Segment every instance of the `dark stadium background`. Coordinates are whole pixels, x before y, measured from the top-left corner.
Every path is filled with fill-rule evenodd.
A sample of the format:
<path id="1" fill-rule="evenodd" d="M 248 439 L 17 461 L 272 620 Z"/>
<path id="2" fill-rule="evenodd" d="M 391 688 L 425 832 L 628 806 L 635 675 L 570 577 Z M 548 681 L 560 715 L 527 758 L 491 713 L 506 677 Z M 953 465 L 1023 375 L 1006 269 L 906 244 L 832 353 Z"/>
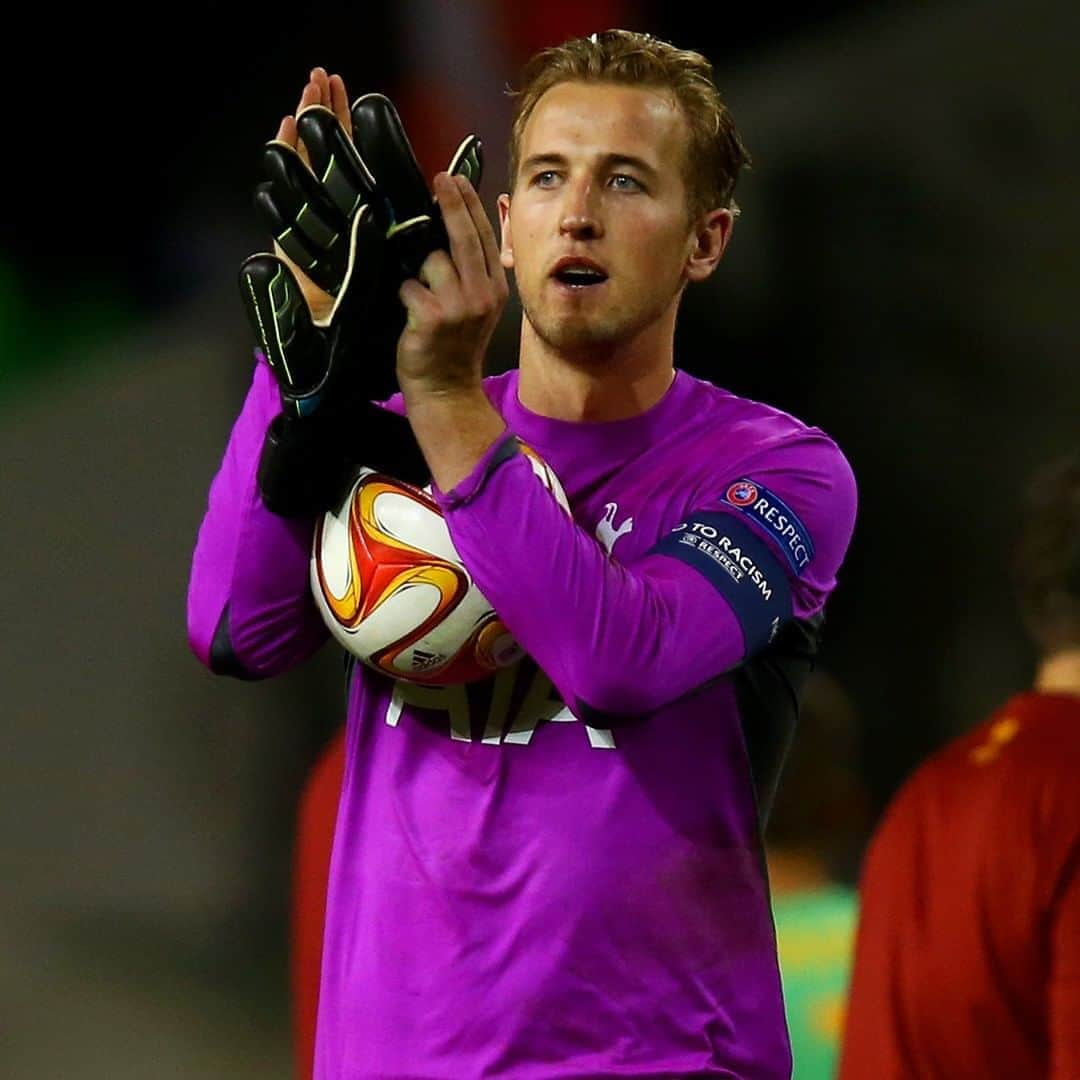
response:
<path id="1" fill-rule="evenodd" d="M 465 26 L 481 0 L 465 4 L 372 4 L 272 17 L 270 9 L 143 9 L 141 15 L 25 13 L 2 69 L 7 118 L 0 227 L 0 419 L 5 687 L 0 765 L 0 996 L 9 1036 L 0 1041 L 0 1072 L 14 1076 L 289 1076 L 285 926 L 293 818 L 300 783 L 342 716 L 339 663 L 331 651 L 275 684 L 240 685 L 210 678 L 186 650 L 183 597 L 192 546 L 211 477 L 249 376 L 249 345 L 234 282 L 239 261 L 265 244 L 249 207 L 259 147 L 294 103 L 313 63 L 343 72 L 352 95 L 371 89 L 420 96 L 441 77 L 415 21 L 437 9 L 445 42 L 467 57 L 488 109 L 480 132 L 499 161 L 502 71 L 484 67 Z M 687 295 L 677 337 L 681 365 L 737 392 L 769 401 L 827 430 L 847 453 L 860 484 L 860 519 L 828 618 L 823 666 L 849 692 L 861 722 L 863 767 L 875 814 L 918 760 L 1030 680 L 1034 656 L 1020 628 L 1008 581 L 1021 494 L 1032 469 L 1080 442 L 1078 131 L 1075 6 L 1059 0 L 819 5 L 796 18 L 692 4 L 639 3 L 623 21 L 708 54 L 756 163 L 738 191 L 744 213 L 716 278 Z M 467 113 L 429 132 L 423 161 L 433 172 L 476 120 Z M 511 362 L 516 306 L 498 334 L 494 365 Z M 491 207 L 501 179 L 489 170 L 482 194 Z"/>

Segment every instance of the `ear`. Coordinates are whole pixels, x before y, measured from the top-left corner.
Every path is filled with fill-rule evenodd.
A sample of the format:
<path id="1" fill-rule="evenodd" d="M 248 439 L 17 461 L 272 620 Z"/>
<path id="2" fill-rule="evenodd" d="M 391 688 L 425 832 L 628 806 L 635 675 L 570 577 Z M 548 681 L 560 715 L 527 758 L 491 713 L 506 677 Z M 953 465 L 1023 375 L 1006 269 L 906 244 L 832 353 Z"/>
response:
<path id="1" fill-rule="evenodd" d="M 689 240 L 686 268 L 687 281 L 695 282 L 704 280 L 712 274 L 722 257 L 730 237 L 734 222 L 734 215 L 729 209 L 718 209 L 706 213 L 696 224 Z"/>
<path id="2" fill-rule="evenodd" d="M 499 215 L 501 233 L 500 262 L 505 269 L 513 269 L 514 263 L 512 238 L 510 222 L 510 195 L 503 193 L 498 196 L 497 203 Z"/>

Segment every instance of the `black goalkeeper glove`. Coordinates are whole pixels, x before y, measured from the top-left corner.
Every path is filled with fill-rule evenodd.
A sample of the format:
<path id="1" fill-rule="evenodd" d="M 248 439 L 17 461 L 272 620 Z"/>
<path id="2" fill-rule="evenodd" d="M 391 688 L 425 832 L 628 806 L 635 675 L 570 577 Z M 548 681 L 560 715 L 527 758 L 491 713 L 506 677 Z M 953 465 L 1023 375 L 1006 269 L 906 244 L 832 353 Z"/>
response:
<path id="1" fill-rule="evenodd" d="M 243 262 L 239 275 L 242 297 L 252 330 L 278 383 L 283 412 L 269 427 L 260 460 L 258 480 L 263 500 L 269 509 L 284 516 L 307 516 L 323 510 L 333 501 L 346 475 L 351 441 L 359 431 L 376 467 L 387 468 L 401 462 L 377 459 L 381 448 L 400 445 L 402 421 L 355 392 L 355 374 L 364 359 L 357 355 L 357 339 L 362 337 L 362 327 L 375 321 L 373 311 L 385 240 L 366 205 L 359 207 L 341 241 L 346 264 L 330 314 L 314 320 L 299 283 L 286 262 L 272 253 L 257 253 Z"/>
<path id="2" fill-rule="evenodd" d="M 417 277 L 424 261 L 431 252 L 440 249 L 449 251 L 449 242 L 439 209 L 419 167 L 399 116 L 392 102 L 382 94 L 367 94 L 356 100 L 351 109 L 353 139 L 373 187 L 369 200 L 376 220 L 384 229 L 394 269 L 391 276 L 396 293 L 403 280 Z M 483 166 L 481 141 L 474 135 L 469 135 L 460 143 L 447 170 L 451 175 L 464 174 L 475 188 L 479 188 Z"/>
<path id="3" fill-rule="evenodd" d="M 256 190 L 256 209 L 286 256 L 335 301 L 329 316 L 313 321 L 299 285 L 286 264 L 270 254 L 253 255 L 242 267 L 241 284 L 249 319 L 280 387 L 283 412 L 268 431 L 260 465 L 258 485 L 268 508 L 287 516 L 314 514 L 327 507 L 358 462 L 420 485 L 427 469 L 406 420 L 370 404 L 395 392 L 394 366 L 397 340 L 404 325 L 404 309 L 396 295 L 404 278 L 414 276 L 429 252 L 449 245 L 437 206 L 428 190 L 393 105 L 383 95 L 365 95 L 353 105 L 352 116 L 364 134 L 365 148 L 381 172 L 378 181 L 329 109 L 315 105 L 300 112 L 296 124 L 312 164 L 309 170 L 293 147 L 272 140 L 264 149 L 263 162 L 269 179 Z M 480 141 L 471 135 L 460 144 L 449 169 L 479 183 L 482 166 Z"/>
<path id="4" fill-rule="evenodd" d="M 255 208 L 286 256 L 329 296 L 337 297 L 346 273 L 349 226 L 359 207 L 367 205 L 387 240 L 377 280 L 374 318 L 358 329 L 371 355 L 355 374 L 369 398 L 384 399 L 396 392 L 395 363 L 397 342 L 404 327 L 405 311 L 397 295 L 404 279 L 417 276 L 424 260 L 433 250 L 450 247 L 438 208 L 420 170 L 394 105 L 382 94 L 368 94 L 352 105 L 353 138 L 348 136 L 331 110 L 321 105 L 310 106 L 297 115 L 297 128 L 312 165 L 308 169 L 294 148 L 273 140 L 264 148 L 263 165 L 270 179 L 257 188 Z M 482 148 L 478 137 L 471 135 L 462 140 L 447 170 L 452 174 L 465 174 L 476 187 L 482 175 Z"/>

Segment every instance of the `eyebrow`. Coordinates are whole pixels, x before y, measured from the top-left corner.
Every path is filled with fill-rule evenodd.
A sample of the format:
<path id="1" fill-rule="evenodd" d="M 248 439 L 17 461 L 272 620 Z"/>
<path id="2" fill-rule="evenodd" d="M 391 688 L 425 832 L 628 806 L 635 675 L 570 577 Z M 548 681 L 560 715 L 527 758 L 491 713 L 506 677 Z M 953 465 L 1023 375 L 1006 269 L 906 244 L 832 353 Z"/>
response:
<path id="1" fill-rule="evenodd" d="M 644 160 L 630 155 L 614 153 L 609 153 L 600 156 L 600 162 L 607 166 L 628 166 L 638 170 L 648 177 L 654 178 L 658 175 L 656 170 Z M 544 153 L 530 156 L 522 162 L 521 170 L 530 170 L 545 165 L 565 166 L 569 164 L 568 159 L 563 155 L 555 153 Z"/>

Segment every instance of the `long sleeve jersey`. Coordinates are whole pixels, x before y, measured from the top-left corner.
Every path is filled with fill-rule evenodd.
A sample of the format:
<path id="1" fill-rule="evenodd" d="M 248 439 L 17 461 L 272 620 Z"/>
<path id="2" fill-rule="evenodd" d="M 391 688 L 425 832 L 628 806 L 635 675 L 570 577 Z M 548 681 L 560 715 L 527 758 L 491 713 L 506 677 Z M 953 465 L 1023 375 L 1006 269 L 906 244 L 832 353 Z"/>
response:
<path id="1" fill-rule="evenodd" d="M 792 725 L 799 674 L 809 666 L 820 618 L 853 529 L 856 498 L 851 469 L 831 439 L 788 415 L 678 372 L 664 398 L 640 416 L 608 423 L 574 423 L 542 417 L 521 406 L 515 370 L 483 384 L 509 429 L 457 489 L 435 493 L 464 566 L 528 655 L 483 683 L 444 688 L 418 687 L 353 664 L 347 699 L 346 765 L 329 879 L 315 1074 L 321 1080 L 373 1078 L 700 1076 L 777 1080 L 791 1073 L 760 831 Z M 259 501 L 254 477 L 263 433 L 278 408 L 273 379 L 260 363 L 212 490 L 194 555 L 188 625 L 195 653 L 217 670 L 264 678 L 285 670 L 313 652 L 327 637 L 309 593 L 308 565 L 313 523 L 278 520 Z M 571 516 L 539 484 L 517 441 L 540 453 L 563 482 Z"/>

